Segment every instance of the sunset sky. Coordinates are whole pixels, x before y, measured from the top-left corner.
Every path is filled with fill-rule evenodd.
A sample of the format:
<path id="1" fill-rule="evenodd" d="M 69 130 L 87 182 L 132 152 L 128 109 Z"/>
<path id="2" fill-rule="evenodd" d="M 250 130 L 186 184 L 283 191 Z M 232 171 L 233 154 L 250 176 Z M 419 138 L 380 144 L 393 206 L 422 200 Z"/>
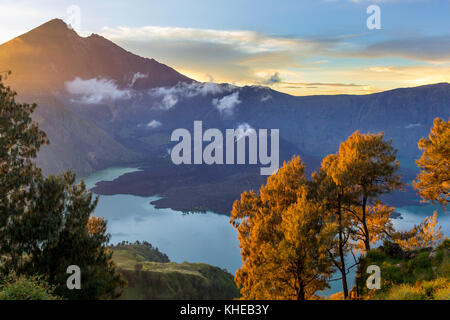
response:
<path id="1" fill-rule="evenodd" d="M 0 43 L 5 42 L 53 18 L 69 19 L 68 7 L 74 5 L 80 8 L 80 28 L 76 27 L 80 35 L 100 34 L 130 51 L 142 56 L 154 58 L 199 81 L 229 82 L 238 85 L 265 85 L 277 90 L 295 95 L 334 94 L 342 93 L 359 94 L 370 93 L 398 87 L 406 87 L 441 82 L 450 82 L 450 0 L 386 0 L 382 1 L 348 0 L 293 0 L 289 1 L 243 0 L 216 1 L 210 0 L 94 1 L 8 1 L 0 0 Z M 367 15 L 366 10 L 370 4 L 377 4 L 381 10 L 381 30 L 369 30 L 366 25 Z"/>

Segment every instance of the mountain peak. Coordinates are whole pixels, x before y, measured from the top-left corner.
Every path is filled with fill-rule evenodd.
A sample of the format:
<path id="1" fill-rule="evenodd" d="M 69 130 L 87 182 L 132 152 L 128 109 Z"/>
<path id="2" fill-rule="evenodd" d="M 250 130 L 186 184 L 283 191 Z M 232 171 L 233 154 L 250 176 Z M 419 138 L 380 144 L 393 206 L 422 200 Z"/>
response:
<path id="1" fill-rule="evenodd" d="M 66 23 L 66 22 L 61 19 L 57 18 L 50 20 L 38 27 L 37 28 L 61 28 L 71 29 Z"/>
<path id="2" fill-rule="evenodd" d="M 60 19 L 53 19 L 45 23 L 18 37 L 19 38 L 31 38 L 34 40 L 40 39 L 42 37 L 50 38 L 55 38 L 67 36 L 72 37 L 79 37 L 77 33 L 68 25 L 64 21 Z"/>
<path id="3" fill-rule="evenodd" d="M 79 78 L 84 79 L 103 78 L 114 81 L 121 87 L 128 87 L 132 81 L 134 90 L 162 86 L 172 86 L 180 82 L 190 82 L 194 81 L 188 78 L 171 68 L 152 59 L 144 58 L 130 53 L 104 37 L 94 34 L 85 38 L 80 36 L 61 19 L 53 19 L 26 33 L 0 46 L 0 70 L 11 70 L 12 72 L 9 82 L 16 90 L 49 91 L 64 91 L 66 82 Z M 133 81 L 136 74 L 140 75 L 139 80 Z"/>

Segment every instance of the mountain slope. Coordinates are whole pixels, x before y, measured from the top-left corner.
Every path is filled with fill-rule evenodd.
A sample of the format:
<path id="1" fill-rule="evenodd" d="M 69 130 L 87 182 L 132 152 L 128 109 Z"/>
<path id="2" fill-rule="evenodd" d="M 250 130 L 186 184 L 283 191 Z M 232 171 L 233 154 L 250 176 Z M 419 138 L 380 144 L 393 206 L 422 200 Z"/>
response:
<path id="1" fill-rule="evenodd" d="M 124 300 L 154 300 L 177 299 L 209 300 L 216 299 L 231 300 L 239 297 L 239 292 L 233 280 L 233 276 L 228 272 L 217 267 L 201 263 L 194 263 L 184 262 L 180 264 L 168 261 L 167 257 L 149 244 L 145 243 L 125 244 L 119 244 L 110 247 L 113 253 L 113 259 L 120 272 L 128 284 L 121 299 Z"/>
<path id="2" fill-rule="evenodd" d="M 11 78 L 11 85 L 25 91 L 32 91 L 45 90 L 49 91 L 64 90 L 65 81 L 71 81 L 78 77 L 85 79 L 102 77 L 114 80 L 121 87 L 127 86 L 133 82 L 133 77 L 138 73 L 145 77 L 138 79 L 133 83 L 133 87 L 142 89 L 152 87 L 174 85 L 181 81 L 189 82 L 193 80 L 182 75 L 171 68 L 152 59 L 143 58 L 126 51 L 105 38 L 94 34 L 85 38 L 81 37 L 67 26 L 62 20 L 54 19 L 0 46 L 0 70 L 12 70 L 14 74 Z"/>
<path id="3" fill-rule="evenodd" d="M 139 57 L 96 35 L 85 38 L 80 37 L 60 20 L 53 20 L 0 46 L 0 69 L 14 71 L 7 83 L 20 93 L 19 100 L 40 103 L 35 116 L 49 136 L 52 144 L 42 149 L 38 161 L 46 173 L 57 173 L 69 168 L 82 175 L 113 165 L 124 165 L 138 162 L 145 170 L 128 174 L 112 182 L 101 183 L 95 191 L 106 194 L 125 193 L 140 195 L 161 195 L 166 197 L 155 202 L 157 206 L 175 208 L 181 210 L 212 210 L 227 214 L 233 202 L 244 189 L 257 189 L 266 179 L 259 175 L 259 166 L 175 166 L 170 160 L 169 153 L 174 144 L 169 138 L 176 128 L 186 128 L 192 132 L 194 120 L 203 120 L 203 129 L 216 128 L 223 132 L 229 128 L 280 129 L 280 165 L 294 154 L 300 154 L 310 172 L 318 167 L 323 156 L 336 152 L 340 143 L 356 130 L 363 132 L 384 132 L 397 148 L 405 183 L 413 178 L 417 169 L 413 161 L 421 155 L 416 145 L 419 139 L 427 135 L 435 117 L 448 119 L 450 115 L 450 85 L 446 83 L 394 90 L 368 95 L 337 95 L 296 97 L 259 86 L 237 87 L 229 84 L 199 83 L 154 60 Z M 397 196 L 397 204 L 400 198 L 416 199 L 415 193 L 410 189 L 406 196 Z"/>

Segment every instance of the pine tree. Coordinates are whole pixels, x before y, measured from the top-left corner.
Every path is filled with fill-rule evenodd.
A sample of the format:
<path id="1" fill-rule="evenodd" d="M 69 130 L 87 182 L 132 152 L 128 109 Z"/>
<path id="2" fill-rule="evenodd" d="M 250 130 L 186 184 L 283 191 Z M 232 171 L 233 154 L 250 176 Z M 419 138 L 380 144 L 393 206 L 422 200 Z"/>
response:
<path id="1" fill-rule="evenodd" d="M 395 156 L 397 152 L 392 146 L 392 141 L 384 141 L 384 133 L 372 134 L 362 134 L 356 131 L 344 142 L 340 145 L 337 157 L 337 162 L 331 175 L 336 184 L 345 186 L 352 192 L 358 196 L 358 205 L 361 210 L 350 210 L 355 220 L 355 225 L 359 225 L 360 228 L 365 251 L 369 250 L 374 237 L 378 237 L 380 235 L 372 235 L 369 226 L 369 205 L 379 201 L 378 197 L 383 194 L 392 192 L 403 187 L 400 176 L 396 173 L 399 168 L 399 163 Z M 388 213 L 385 209 L 383 212 Z"/>
<path id="2" fill-rule="evenodd" d="M 43 177 L 40 169 L 35 166 L 35 159 L 40 147 L 48 142 L 45 134 L 30 117 L 37 105 L 21 104 L 15 102 L 16 94 L 8 87 L 3 86 L 0 77 L 0 258 L 0 269 L 5 275 L 13 272 L 19 275 L 43 276 L 60 296 L 72 299 L 86 299 L 113 298 L 119 294 L 124 283 L 117 273 L 111 258 L 111 254 L 106 248 L 109 238 L 105 220 L 91 216 L 98 202 L 83 183 L 77 184 L 74 173 L 67 172 L 60 176 Z M 67 268 L 70 264 L 81 267 L 82 277 L 82 290 L 68 290 L 66 286 Z"/>
<path id="3" fill-rule="evenodd" d="M 414 182 L 415 187 L 424 200 L 429 200 L 439 202 L 443 207 L 448 205 L 450 194 L 450 118 L 448 122 L 441 119 L 436 118 L 428 138 L 422 138 L 417 145 L 424 151 L 420 159 L 415 161 L 421 170 Z"/>
<path id="4" fill-rule="evenodd" d="M 235 278 L 236 283 L 241 290 L 242 299 L 307 299 L 312 297 L 316 291 L 324 289 L 327 285 L 326 280 L 331 275 L 331 264 L 327 251 L 334 236 L 332 225 L 327 225 L 322 208 L 308 199 L 308 186 L 304 172 L 305 168 L 299 157 L 293 157 L 289 163 L 285 163 L 276 174 L 269 177 L 266 185 L 261 187 L 259 194 L 253 191 L 243 193 L 240 200 L 234 203 L 230 221 L 238 231 L 243 265 L 237 272 Z"/>
<path id="5" fill-rule="evenodd" d="M 28 187 L 41 173 L 33 161 L 41 146 L 48 143 L 45 133 L 39 129 L 38 125 L 32 120 L 31 115 L 36 108 L 36 104 L 16 103 L 15 98 L 17 93 L 4 85 L 0 75 L 0 256 L 2 260 L 0 264 L 7 268 L 16 268 L 21 264 L 23 249 L 22 244 L 9 237 L 16 226 L 16 222 L 21 220 L 31 199 Z"/>

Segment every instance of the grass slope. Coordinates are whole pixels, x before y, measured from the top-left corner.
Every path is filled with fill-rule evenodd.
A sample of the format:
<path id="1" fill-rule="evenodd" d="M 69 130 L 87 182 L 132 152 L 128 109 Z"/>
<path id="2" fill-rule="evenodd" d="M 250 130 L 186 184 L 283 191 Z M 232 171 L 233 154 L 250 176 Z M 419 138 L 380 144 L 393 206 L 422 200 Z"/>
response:
<path id="1" fill-rule="evenodd" d="M 154 299 L 158 300 L 175 299 L 198 299 L 202 300 L 217 299 L 230 299 L 237 298 L 239 293 L 233 280 L 233 276 L 224 270 L 213 266 L 201 263 L 191 263 L 185 262 L 181 264 L 170 262 L 166 256 L 150 245 L 146 244 L 122 244 L 111 248 L 113 252 L 113 259 L 128 285 L 121 299 L 146 300 Z"/>
<path id="2" fill-rule="evenodd" d="M 391 244 L 369 251 L 367 255 L 362 261 L 358 273 L 357 283 L 367 298 L 372 299 L 395 300 L 450 300 L 450 240 L 446 240 L 441 245 L 434 249 L 429 248 L 411 251 L 403 251 L 398 247 Z M 373 292 L 370 292 L 365 285 L 368 275 L 363 272 L 370 265 L 378 265 L 381 270 L 381 289 Z"/>

